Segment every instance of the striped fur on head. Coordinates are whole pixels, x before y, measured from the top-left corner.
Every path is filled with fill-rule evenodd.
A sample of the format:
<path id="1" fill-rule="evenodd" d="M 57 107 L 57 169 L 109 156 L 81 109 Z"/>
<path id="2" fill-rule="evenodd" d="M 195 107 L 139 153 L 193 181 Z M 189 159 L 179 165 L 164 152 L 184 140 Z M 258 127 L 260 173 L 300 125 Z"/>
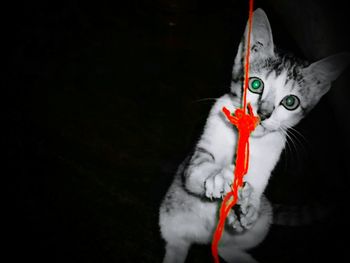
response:
<path id="1" fill-rule="evenodd" d="M 350 61 L 350 55 L 347 53 L 341 53 L 321 60 L 313 63 L 300 59 L 290 54 L 285 54 L 277 50 L 274 44 L 270 24 L 264 11 L 258 8 L 254 13 L 251 40 L 250 66 L 249 77 L 260 79 L 264 85 L 263 91 L 259 94 L 247 90 L 247 101 L 251 103 L 256 114 L 260 115 L 262 121 L 252 136 L 262 136 L 269 132 L 287 128 L 296 125 L 318 102 L 323 95 L 327 93 L 331 86 L 331 82 L 335 80 L 347 66 Z M 238 50 L 233 67 L 231 91 L 234 95 L 240 98 L 242 97 L 242 86 L 244 75 L 244 63 L 247 34 L 247 26 Z M 284 107 L 286 100 L 290 95 L 298 102 L 298 106 L 294 109 Z"/>

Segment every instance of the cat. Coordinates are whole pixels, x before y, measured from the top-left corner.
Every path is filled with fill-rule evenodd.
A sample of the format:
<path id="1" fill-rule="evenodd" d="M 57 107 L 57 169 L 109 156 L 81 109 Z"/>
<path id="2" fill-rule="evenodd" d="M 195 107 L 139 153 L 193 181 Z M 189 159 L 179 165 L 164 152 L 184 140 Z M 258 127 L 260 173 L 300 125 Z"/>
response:
<path id="1" fill-rule="evenodd" d="M 330 88 L 332 83 L 347 66 L 350 60 L 349 54 L 343 53 L 331 56 L 311 64 L 293 56 L 279 53 L 274 45 L 270 24 L 264 11 L 259 8 L 254 11 L 251 39 L 250 75 L 246 101 L 253 107 L 253 113 L 260 116 L 260 122 L 250 137 L 250 160 L 248 172 L 244 178 L 244 186 L 239 192 L 238 206 L 232 209 L 226 221 L 225 229 L 219 244 L 219 256 L 228 262 L 258 262 L 245 251 L 258 245 L 266 236 L 272 221 L 272 206 L 263 194 L 273 170 L 279 159 L 286 142 L 286 131 L 304 118 Z M 202 134 L 192 153 L 183 162 L 178 169 L 174 179 L 160 206 L 159 222 L 161 234 L 166 243 L 164 263 L 180 263 L 185 261 L 190 247 L 193 243 L 206 244 L 211 243 L 218 219 L 218 209 L 223 196 L 230 191 L 233 177 L 237 131 L 229 122 L 221 111 L 224 106 L 232 112 L 241 107 L 242 95 L 242 85 L 244 74 L 244 62 L 247 33 L 247 25 L 234 61 L 230 91 L 215 102 L 210 112 Z"/>

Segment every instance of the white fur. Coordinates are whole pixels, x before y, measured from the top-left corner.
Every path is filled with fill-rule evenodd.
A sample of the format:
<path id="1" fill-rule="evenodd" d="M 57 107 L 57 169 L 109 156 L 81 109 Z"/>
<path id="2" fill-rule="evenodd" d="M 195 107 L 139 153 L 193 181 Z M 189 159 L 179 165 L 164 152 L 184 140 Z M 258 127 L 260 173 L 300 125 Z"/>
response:
<path id="1" fill-rule="evenodd" d="M 162 236 L 167 242 L 165 262 L 183 262 L 192 243 L 208 244 L 211 240 L 217 223 L 218 202 L 204 201 L 191 193 L 201 194 L 201 191 L 205 191 L 203 184 L 208 177 L 208 166 L 204 165 L 202 170 L 199 166 L 193 173 L 188 175 L 185 189 L 181 179 L 182 166 L 179 171 L 167 194 L 173 198 L 173 206 L 167 211 L 165 202 L 161 205 L 160 214 L 160 225 Z M 232 183 L 234 166 L 232 165 L 237 137 L 237 130 L 225 118 L 221 110 L 224 105 L 234 113 L 234 102 L 229 95 L 225 95 L 216 102 L 211 111 L 202 136 L 197 145 L 207 149 L 215 156 L 215 166 L 223 168 L 224 180 Z M 250 138 L 250 162 L 249 171 L 244 180 L 253 186 L 255 198 L 258 207 L 272 170 L 277 162 L 284 145 L 285 137 L 277 131 L 257 138 Z M 255 246 L 265 237 L 271 220 L 271 210 L 267 201 L 263 197 L 265 209 L 254 226 L 242 234 L 235 235 L 226 231 L 221 241 L 220 255 L 223 256 L 250 260 L 249 262 L 254 262 L 252 258 L 241 250 Z M 197 189 L 186 185 L 194 183 L 201 186 Z M 236 251 L 232 256 L 229 250 Z"/>
<path id="2" fill-rule="evenodd" d="M 252 104 L 255 115 L 260 106 L 267 101 L 272 109 L 268 118 L 264 119 L 251 135 L 250 140 L 250 159 L 249 168 L 244 180 L 253 190 L 240 205 L 242 212 L 241 222 L 245 230 L 239 233 L 237 227 L 235 232 L 225 228 L 219 247 L 219 254 L 228 262 L 240 263 L 245 262 L 257 262 L 243 250 L 256 246 L 263 240 L 267 233 L 272 220 L 272 210 L 270 204 L 263 195 L 272 171 L 279 159 L 286 142 L 286 129 L 298 123 L 329 89 L 331 83 L 344 69 L 349 62 L 350 55 L 341 54 L 327 58 L 302 69 L 300 74 L 305 78 L 302 86 L 297 83 L 287 82 L 287 72 L 282 72 L 277 76 L 274 71 L 268 74 L 262 63 L 266 58 L 275 59 L 271 29 L 266 14 L 259 8 L 254 13 L 253 22 L 251 60 L 253 66 L 250 71 L 250 76 L 260 78 L 265 84 L 262 95 L 248 92 L 246 100 Z M 221 112 L 225 105 L 233 114 L 236 106 L 240 107 L 240 82 L 235 82 L 231 87 L 232 92 L 239 95 L 234 98 L 227 94 L 218 99 L 212 108 L 202 135 L 196 146 L 195 153 L 180 166 L 174 180 L 161 204 L 159 222 L 162 236 L 166 242 L 166 252 L 163 263 L 180 263 L 184 262 L 191 244 L 196 243 L 207 244 L 211 242 L 218 219 L 219 200 L 223 195 L 231 190 L 229 186 L 233 183 L 234 157 L 237 141 L 237 131 Z M 237 80 L 242 69 L 241 61 L 244 54 L 244 37 L 238 50 L 233 69 L 233 77 Z M 287 95 L 296 95 L 300 100 L 300 106 L 292 111 L 287 109 L 280 103 Z M 242 210 L 257 212 L 252 214 Z M 239 222 L 232 217 L 230 221 Z M 322 73 L 321 81 L 317 80 Z M 342 62 L 336 67 L 338 61 Z M 302 112 L 302 105 L 305 112 Z M 251 207 L 245 206 L 248 203 Z"/>

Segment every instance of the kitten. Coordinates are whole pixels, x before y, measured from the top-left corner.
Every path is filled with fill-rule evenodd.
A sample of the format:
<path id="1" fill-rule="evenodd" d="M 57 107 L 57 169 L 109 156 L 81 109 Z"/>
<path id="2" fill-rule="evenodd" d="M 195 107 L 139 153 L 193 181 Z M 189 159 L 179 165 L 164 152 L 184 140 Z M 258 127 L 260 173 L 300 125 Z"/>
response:
<path id="1" fill-rule="evenodd" d="M 258 9 L 254 12 L 251 42 L 251 58 L 249 88 L 246 99 L 252 105 L 254 113 L 260 115 L 261 121 L 250 137 L 250 162 L 248 172 L 244 178 L 245 184 L 239 194 L 238 209 L 234 208 L 228 216 L 225 229 L 219 244 L 219 254 L 226 262 L 258 262 L 244 250 L 257 246 L 265 237 L 272 222 L 272 207 L 263 194 L 272 171 L 279 159 L 286 142 L 286 130 L 295 125 L 310 111 L 330 88 L 331 84 L 345 68 L 350 60 L 348 54 L 338 54 L 310 64 L 290 56 L 279 54 L 275 49 L 269 22 L 263 10 Z M 230 93 L 220 97 L 212 107 L 202 135 L 193 152 L 180 166 L 160 208 L 160 227 L 162 236 L 166 242 L 165 263 L 175 263 L 184 262 L 192 243 L 210 244 L 218 219 L 218 211 L 221 199 L 228 192 L 233 181 L 233 177 L 237 131 L 226 119 L 221 110 L 224 105 L 232 112 L 241 105 L 244 62 L 247 28 L 239 46 L 233 68 L 232 83 Z"/>

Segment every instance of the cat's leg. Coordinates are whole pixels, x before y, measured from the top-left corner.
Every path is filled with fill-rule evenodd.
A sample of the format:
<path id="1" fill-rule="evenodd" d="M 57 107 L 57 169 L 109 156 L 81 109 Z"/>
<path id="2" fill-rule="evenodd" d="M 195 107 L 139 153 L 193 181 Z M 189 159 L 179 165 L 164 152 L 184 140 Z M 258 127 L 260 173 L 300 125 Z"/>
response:
<path id="1" fill-rule="evenodd" d="M 165 255 L 162 263 L 181 263 L 185 262 L 191 244 L 187 235 L 189 231 L 194 229 L 194 226 L 191 219 L 192 219 L 191 212 L 184 216 L 180 215 L 184 212 L 179 210 L 174 214 L 163 209 L 161 209 L 160 220 L 160 228 L 162 236 L 166 243 L 165 250 Z M 187 220 L 188 224 L 185 224 Z"/>
<path id="2" fill-rule="evenodd" d="M 216 215 L 218 207 L 218 203 L 204 200 L 188 193 L 182 186 L 182 182 L 179 180 L 175 180 L 168 191 L 165 198 L 161 204 L 159 218 L 159 223 L 161 235 L 166 243 L 166 254 L 164 258 L 164 262 L 169 263 L 169 262 L 178 263 L 185 261 L 188 251 L 192 243 L 198 243 L 205 244 L 210 243 L 215 226 Z"/>
<path id="3" fill-rule="evenodd" d="M 224 168 L 212 162 L 207 162 L 202 164 L 194 169 L 189 168 L 186 174 L 185 187 L 191 192 L 211 199 L 214 198 L 220 198 L 227 193 L 231 191 L 230 185 L 232 184 L 233 178 L 233 167 L 226 167 Z"/>
<path id="4" fill-rule="evenodd" d="M 214 155 L 209 151 L 201 147 L 197 147 L 195 152 L 191 158 L 187 167 L 184 172 L 184 185 L 186 189 L 190 192 L 200 196 L 204 196 L 211 199 L 214 198 L 220 198 L 222 197 L 231 190 L 230 184 L 232 184 L 233 178 L 234 165 L 230 164 L 224 166 L 216 162 Z"/>
<path id="5" fill-rule="evenodd" d="M 170 211 L 166 211 L 164 205 L 161 210 L 160 219 L 160 228 L 162 237 L 166 243 L 166 253 L 164 259 L 164 263 L 180 263 L 185 261 L 188 251 L 193 243 L 208 244 L 210 243 L 216 224 L 216 213 L 218 206 L 217 202 L 205 203 L 198 199 L 196 200 L 192 197 L 194 199 L 179 203 L 179 205 L 174 204 Z M 194 200 L 193 206 L 189 206 Z"/>
<path id="6" fill-rule="evenodd" d="M 164 258 L 163 263 L 181 263 L 185 262 L 190 246 L 190 245 L 191 244 L 184 240 L 180 241 L 179 240 L 175 242 L 168 242 L 166 245 L 165 249 L 166 249 Z"/>

